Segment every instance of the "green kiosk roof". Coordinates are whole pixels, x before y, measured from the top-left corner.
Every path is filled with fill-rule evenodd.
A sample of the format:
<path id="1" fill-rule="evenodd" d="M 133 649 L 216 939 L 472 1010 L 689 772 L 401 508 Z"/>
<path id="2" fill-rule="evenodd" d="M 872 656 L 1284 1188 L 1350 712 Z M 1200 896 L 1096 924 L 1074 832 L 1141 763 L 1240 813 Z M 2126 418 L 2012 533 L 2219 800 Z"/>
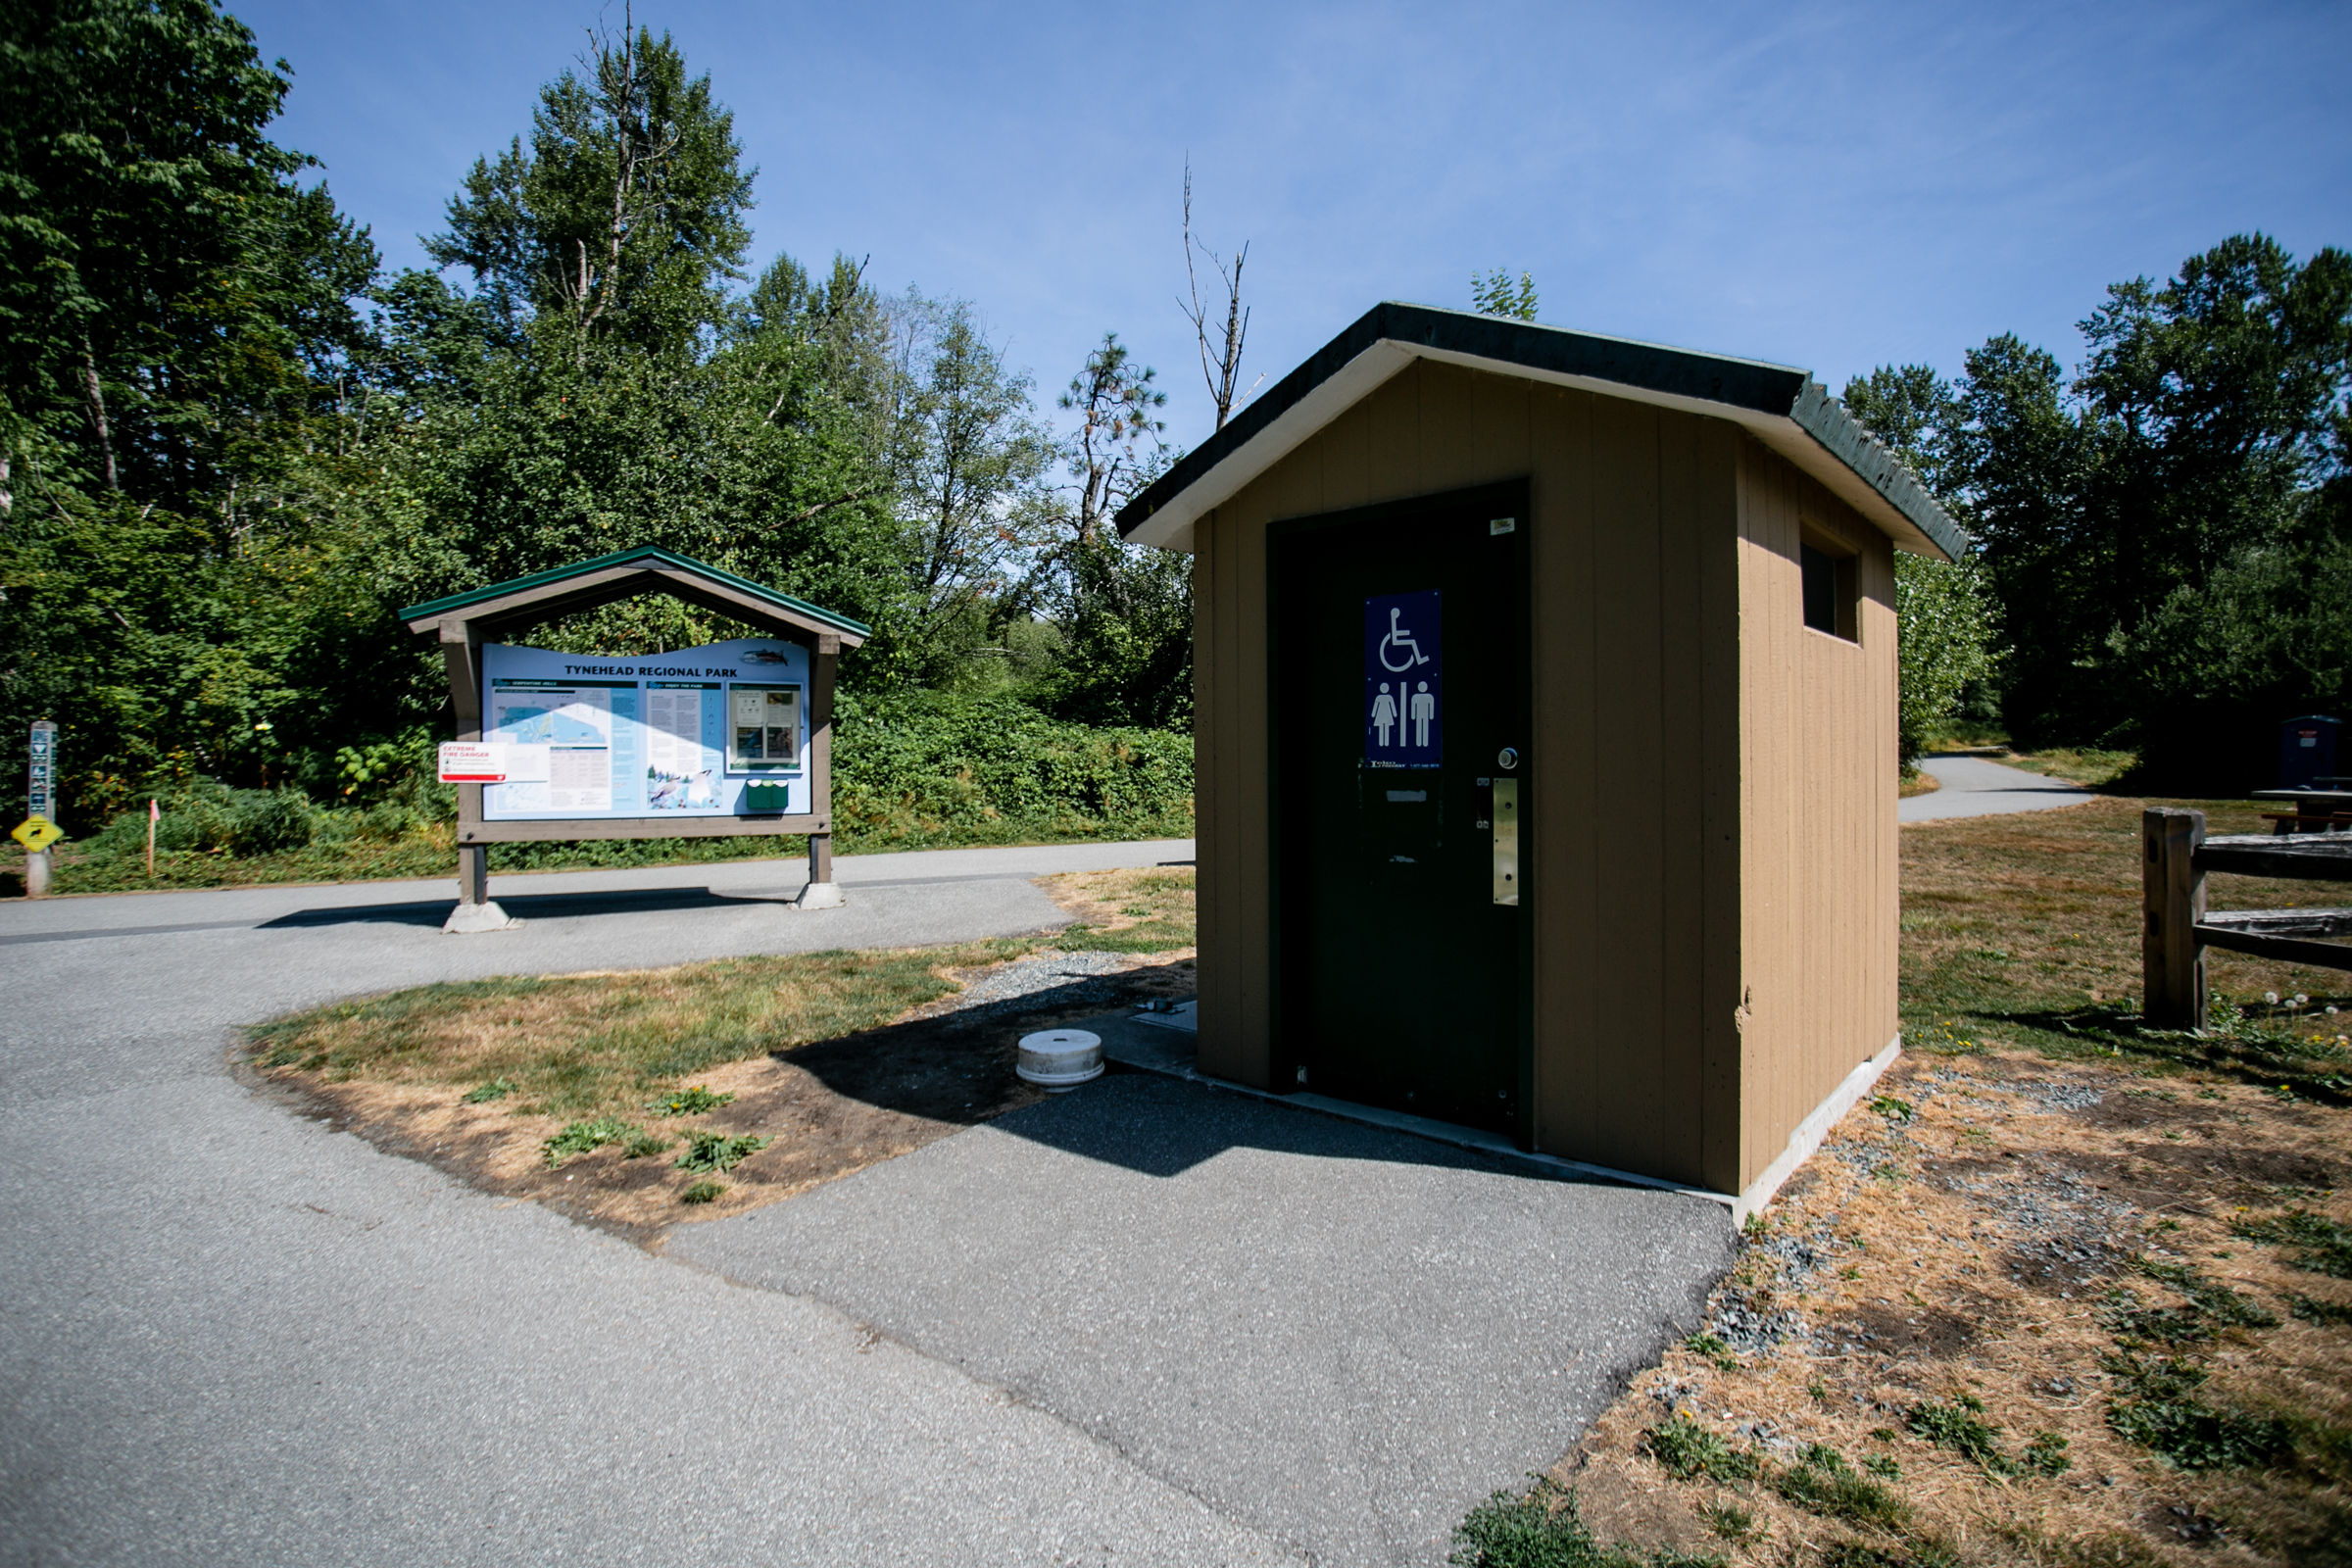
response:
<path id="1" fill-rule="evenodd" d="M 846 647 L 859 647 L 872 633 L 868 625 L 690 558 L 652 546 L 639 547 L 409 607 L 399 612 L 414 632 L 427 633 L 450 621 L 478 625 L 486 632 L 511 630 L 603 604 L 647 593 L 663 593 L 800 641 L 810 635 L 838 637 Z"/>

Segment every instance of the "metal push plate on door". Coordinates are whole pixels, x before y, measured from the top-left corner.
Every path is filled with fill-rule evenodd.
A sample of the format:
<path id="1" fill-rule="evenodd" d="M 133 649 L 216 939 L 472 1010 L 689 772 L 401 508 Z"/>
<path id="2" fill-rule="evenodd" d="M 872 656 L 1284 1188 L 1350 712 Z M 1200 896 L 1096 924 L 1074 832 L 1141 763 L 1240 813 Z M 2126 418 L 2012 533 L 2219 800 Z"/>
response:
<path id="1" fill-rule="evenodd" d="M 1495 905 L 1519 905 L 1519 780 L 1499 778 L 1493 779 L 1493 811 L 1491 821 L 1493 856 L 1493 900 Z"/>

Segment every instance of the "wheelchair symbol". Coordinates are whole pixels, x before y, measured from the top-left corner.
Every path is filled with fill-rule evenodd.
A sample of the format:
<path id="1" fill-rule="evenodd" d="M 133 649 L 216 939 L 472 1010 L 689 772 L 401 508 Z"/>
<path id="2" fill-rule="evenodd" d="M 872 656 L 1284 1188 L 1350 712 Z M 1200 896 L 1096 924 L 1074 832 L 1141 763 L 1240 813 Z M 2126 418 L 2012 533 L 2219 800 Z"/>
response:
<path id="1" fill-rule="evenodd" d="M 1392 607 L 1390 611 L 1390 630 L 1377 647 L 1382 665 L 1392 672 L 1399 672 L 1430 662 L 1428 656 L 1422 653 L 1411 633 L 1399 626 L 1400 607 Z M 1390 656 L 1392 645 L 1405 655 L 1401 662 L 1392 662 Z"/>

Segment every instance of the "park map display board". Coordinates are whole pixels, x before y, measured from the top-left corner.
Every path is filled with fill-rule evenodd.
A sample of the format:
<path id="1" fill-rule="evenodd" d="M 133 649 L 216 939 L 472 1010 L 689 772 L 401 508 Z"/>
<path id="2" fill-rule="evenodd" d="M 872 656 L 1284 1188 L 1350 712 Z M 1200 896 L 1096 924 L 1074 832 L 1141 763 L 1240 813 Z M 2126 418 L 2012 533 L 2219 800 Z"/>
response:
<path id="1" fill-rule="evenodd" d="M 484 822 L 759 816 L 810 812 L 808 649 L 773 638 L 736 640 L 638 659 L 588 656 L 491 643 L 481 647 L 481 740 L 502 749 L 505 781 L 483 787 L 481 815 Z"/>

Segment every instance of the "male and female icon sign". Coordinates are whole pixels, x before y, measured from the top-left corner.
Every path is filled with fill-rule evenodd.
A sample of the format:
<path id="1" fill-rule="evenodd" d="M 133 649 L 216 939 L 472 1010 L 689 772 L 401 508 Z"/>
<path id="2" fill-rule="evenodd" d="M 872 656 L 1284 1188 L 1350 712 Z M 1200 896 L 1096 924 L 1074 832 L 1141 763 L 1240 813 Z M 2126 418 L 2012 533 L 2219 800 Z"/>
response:
<path id="1" fill-rule="evenodd" d="M 1390 746 L 1389 734 L 1392 727 L 1398 729 L 1398 745 L 1404 745 L 1403 728 L 1408 716 L 1415 734 L 1411 744 L 1415 749 L 1427 749 L 1430 744 L 1430 728 L 1436 712 L 1436 699 L 1430 694 L 1427 680 L 1419 682 L 1417 690 L 1409 697 L 1404 713 L 1400 715 L 1397 705 L 1389 694 L 1389 683 L 1382 681 L 1372 706 L 1371 718 L 1380 750 Z M 1405 683 L 1398 682 L 1400 694 Z"/>
<path id="2" fill-rule="evenodd" d="M 1372 596 L 1364 601 L 1365 763 L 1372 766 L 1434 767 L 1442 761 L 1442 627 L 1440 594 L 1436 591 Z"/>

